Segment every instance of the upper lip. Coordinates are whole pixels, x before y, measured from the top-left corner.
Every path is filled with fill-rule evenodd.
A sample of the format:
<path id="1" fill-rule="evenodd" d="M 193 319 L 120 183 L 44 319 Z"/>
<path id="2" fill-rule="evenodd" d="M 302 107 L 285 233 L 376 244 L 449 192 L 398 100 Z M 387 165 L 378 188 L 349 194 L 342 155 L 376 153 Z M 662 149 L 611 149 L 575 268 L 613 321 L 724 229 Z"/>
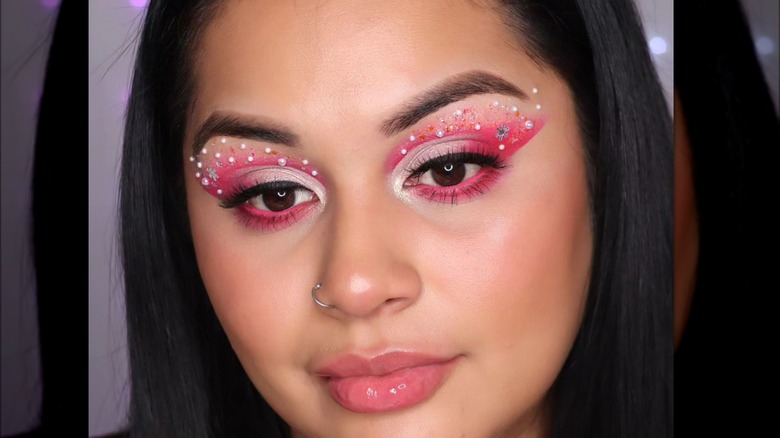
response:
<path id="1" fill-rule="evenodd" d="M 417 352 L 393 351 L 368 358 L 355 354 L 342 355 L 326 361 L 315 368 L 315 374 L 325 377 L 343 378 L 369 376 L 383 376 L 400 370 L 447 362 L 453 358 Z"/>

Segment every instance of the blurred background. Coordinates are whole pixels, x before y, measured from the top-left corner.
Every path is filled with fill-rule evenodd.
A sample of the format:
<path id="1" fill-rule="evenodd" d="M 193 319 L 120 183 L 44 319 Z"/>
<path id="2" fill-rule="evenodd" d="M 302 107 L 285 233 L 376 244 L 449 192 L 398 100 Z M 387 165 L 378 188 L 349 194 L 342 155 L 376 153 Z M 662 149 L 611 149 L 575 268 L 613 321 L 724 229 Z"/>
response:
<path id="1" fill-rule="evenodd" d="M 32 429 L 36 424 L 41 394 L 34 279 L 30 240 L 30 187 L 36 115 L 50 41 L 60 0 L 4 0 L 0 2 L 2 21 L 2 126 L 1 234 L 2 252 L 2 365 L 1 371 L 2 405 L 0 435 L 10 435 Z M 89 5 L 89 214 L 89 436 L 108 434 L 121 429 L 125 424 L 129 390 L 121 274 L 116 237 L 116 214 L 122 124 L 135 48 L 135 38 L 147 0 L 90 0 Z M 670 108 L 672 100 L 673 72 L 673 0 L 636 0 L 644 21 L 647 38 Z M 742 0 L 753 33 L 756 53 L 762 65 L 777 109 L 778 103 L 778 2 L 774 0 Z"/>

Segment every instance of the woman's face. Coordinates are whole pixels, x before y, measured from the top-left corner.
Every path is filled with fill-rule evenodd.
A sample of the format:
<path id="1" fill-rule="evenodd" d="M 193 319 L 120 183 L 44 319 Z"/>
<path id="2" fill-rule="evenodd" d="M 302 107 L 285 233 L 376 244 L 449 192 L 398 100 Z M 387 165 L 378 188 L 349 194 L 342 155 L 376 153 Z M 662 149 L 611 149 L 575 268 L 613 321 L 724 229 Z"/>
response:
<path id="1" fill-rule="evenodd" d="M 546 421 L 544 400 L 571 348 L 582 319 L 591 262 L 592 242 L 584 154 L 572 98 L 558 76 L 534 63 L 502 21 L 500 10 L 468 1 L 294 2 L 282 1 L 230 1 L 208 27 L 197 53 L 195 101 L 183 148 L 190 219 L 199 268 L 212 304 L 245 370 L 261 394 L 299 436 L 436 436 L 539 435 Z M 318 299 L 335 307 L 315 305 L 310 291 L 319 282 Z"/>

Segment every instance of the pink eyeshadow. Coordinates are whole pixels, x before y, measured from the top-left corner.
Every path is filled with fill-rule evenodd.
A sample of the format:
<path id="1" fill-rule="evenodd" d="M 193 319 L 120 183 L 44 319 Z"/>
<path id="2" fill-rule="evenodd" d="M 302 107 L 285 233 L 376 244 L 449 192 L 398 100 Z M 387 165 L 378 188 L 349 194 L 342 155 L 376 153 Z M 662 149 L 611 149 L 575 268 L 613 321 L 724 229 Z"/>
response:
<path id="1" fill-rule="evenodd" d="M 299 159 L 281 153 L 270 147 L 258 147 L 242 142 L 221 137 L 218 141 L 214 140 L 202 148 L 200 152 L 189 158 L 195 168 L 193 174 L 203 188 L 212 195 L 219 198 L 229 193 L 241 177 L 255 169 L 273 167 L 297 169 L 313 177 L 323 183 L 318 170 L 305 159 Z"/>
<path id="2" fill-rule="evenodd" d="M 544 125 L 545 118 L 541 115 L 530 116 L 522 113 L 517 106 L 494 101 L 486 107 L 477 109 L 473 107 L 458 109 L 443 117 L 439 117 L 433 120 L 426 125 L 408 132 L 406 137 L 391 153 L 386 165 L 386 170 L 390 172 L 409 154 L 418 147 L 433 141 L 450 137 L 478 138 L 488 144 L 490 148 L 495 148 L 495 152 L 501 156 L 509 156 L 523 146 L 541 130 Z M 542 107 L 537 106 L 537 111 Z"/>

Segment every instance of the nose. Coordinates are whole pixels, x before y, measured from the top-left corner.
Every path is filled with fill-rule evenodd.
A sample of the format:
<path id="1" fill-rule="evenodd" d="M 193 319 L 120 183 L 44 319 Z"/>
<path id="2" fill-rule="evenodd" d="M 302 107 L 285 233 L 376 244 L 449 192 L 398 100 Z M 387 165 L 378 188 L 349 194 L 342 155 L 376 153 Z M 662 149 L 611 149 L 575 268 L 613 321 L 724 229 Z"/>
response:
<path id="1" fill-rule="evenodd" d="M 374 201 L 362 202 L 332 200 L 333 211 L 329 219 L 327 243 L 323 255 L 322 287 L 316 291 L 317 299 L 332 306 L 322 309 L 336 317 L 366 318 L 401 311 L 414 303 L 420 295 L 422 287 L 420 275 L 413 265 L 413 244 L 407 240 L 399 224 L 399 210 L 392 207 L 392 202 L 382 201 L 382 197 L 373 197 Z"/>

